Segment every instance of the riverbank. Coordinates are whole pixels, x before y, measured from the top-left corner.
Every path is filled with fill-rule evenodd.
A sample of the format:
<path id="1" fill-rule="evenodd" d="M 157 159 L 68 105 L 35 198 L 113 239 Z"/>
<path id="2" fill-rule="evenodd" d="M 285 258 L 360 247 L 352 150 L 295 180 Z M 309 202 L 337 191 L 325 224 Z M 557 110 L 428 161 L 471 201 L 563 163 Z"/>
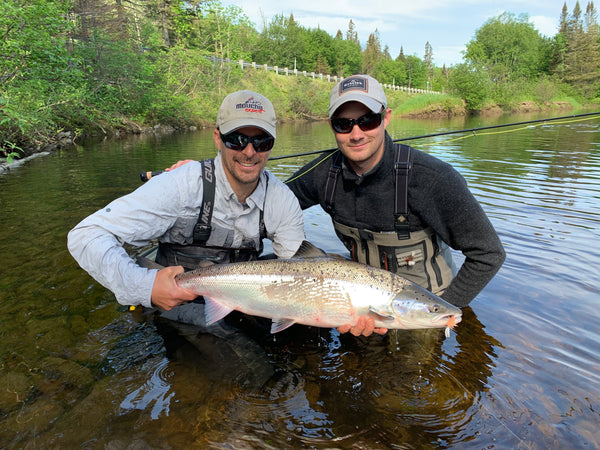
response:
<path id="1" fill-rule="evenodd" d="M 0 151 L 0 173 L 10 170 L 11 163 L 27 158 L 37 153 L 50 152 L 76 145 L 79 140 L 117 138 L 124 135 L 141 134 L 167 135 L 176 132 L 185 132 L 213 126 L 218 108 L 225 93 L 240 89 L 247 89 L 260 92 L 270 98 L 276 109 L 279 123 L 300 120 L 314 121 L 326 120 L 330 92 L 335 83 L 326 80 L 267 75 L 258 76 L 254 73 L 246 73 L 232 86 L 223 88 L 220 93 L 214 92 L 207 93 L 200 98 L 189 98 L 178 114 L 162 120 L 148 116 L 144 118 L 133 118 L 122 115 L 104 116 L 103 120 L 97 119 L 84 121 L 80 118 L 75 122 L 75 114 L 67 114 L 55 124 L 61 131 L 54 133 L 39 131 L 35 139 L 24 136 L 10 150 L 4 149 L 4 156 Z M 411 94 L 398 90 L 386 89 L 388 104 L 396 117 L 419 119 L 442 118 L 472 115 L 492 116 L 513 113 L 556 111 L 579 108 L 572 100 L 547 101 L 542 103 L 531 100 L 519 101 L 508 107 L 493 104 L 474 112 L 467 109 L 464 100 L 451 95 L 433 93 Z"/>

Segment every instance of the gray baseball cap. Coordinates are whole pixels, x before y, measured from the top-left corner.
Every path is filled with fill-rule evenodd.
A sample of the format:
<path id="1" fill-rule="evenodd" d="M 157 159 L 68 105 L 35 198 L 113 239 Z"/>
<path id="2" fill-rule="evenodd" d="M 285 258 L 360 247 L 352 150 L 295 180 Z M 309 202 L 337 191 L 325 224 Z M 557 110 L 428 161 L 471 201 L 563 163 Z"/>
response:
<path id="1" fill-rule="evenodd" d="M 276 136 L 276 115 L 272 103 L 264 96 L 255 92 L 247 90 L 241 90 L 233 93 L 225 97 L 219 109 L 216 121 L 216 126 L 224 135 L 243 127 L 257 127 L 262 129 L 275 138 Z"/>
<path id="2" fill-rule="evenodd" d="M 332 89 L 330 98 L 329 109 L 329 118 L 331 118 L 340 106 L 347 102 L 354 101 L 362 103 L 369 108 L 372 112 L 377 113 L 387 106 L 387 99 L 383 90 L 379 82 L 369 75 L 352 75 L 342 80 Z"/>

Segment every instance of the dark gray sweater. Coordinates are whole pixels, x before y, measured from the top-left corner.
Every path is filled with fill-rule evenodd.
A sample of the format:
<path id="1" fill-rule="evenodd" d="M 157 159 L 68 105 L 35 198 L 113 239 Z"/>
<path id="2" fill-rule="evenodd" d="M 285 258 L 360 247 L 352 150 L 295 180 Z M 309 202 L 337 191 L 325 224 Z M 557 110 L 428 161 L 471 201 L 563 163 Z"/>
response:
<path id="1" fill-rule="evenodd" d="M 505 252 L 497 234 L 482 208 L 468 188 L 465 180 L 453 167 L 437 158 L 412 148 L 411 152 L 413 165 L 410 174 L 408 195 L 410 232 L 417 231 L 430 227 L 453 249 L 461 251 L 466 259 L 455 277 L 442 296 L 447 301 L 458 306 L 466 306 L 485 286 L 500 268 L 505 258 Z M 341 177 L 337 182 L 332 218 L 345 225 L 377 231 L 394 231 L 394 153 L 392 138 L 386 133 L 384 157 L 375 167 L 363 176 L 358 176 L 344 163 Z M 318 204 L 325 208 L 325 186 L 332 158 L 320 164 L 330 153 L 323 155 L 309 163 L 293 175 L 287 183 L 298 198 L 303 209 Z"/>

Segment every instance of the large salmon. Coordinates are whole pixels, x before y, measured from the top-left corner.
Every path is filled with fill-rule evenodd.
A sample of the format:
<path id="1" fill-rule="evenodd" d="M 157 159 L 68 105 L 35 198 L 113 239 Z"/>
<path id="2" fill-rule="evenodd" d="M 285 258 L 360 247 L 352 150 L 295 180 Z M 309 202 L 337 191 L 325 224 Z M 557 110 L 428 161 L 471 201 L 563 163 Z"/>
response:
<path id="1" fill-rule="evenodd" d="M 211 324 L 221 319 L 235 309 L 246 314 L 272 319 L 271 333 L 275 333 L 285 329 L 295 323 L 320 327 L 336 327 L 346 324 L 355 325 L 359 316 L 370 315 L 375 319 L 375 326 L 391 329 L 412 329 L 446 327 L 446 332 L 461 320 L 461 313 L 459 309 L 405 278 L 384 270 L 323 254 L 319 257 L 302 257 L 307 253 L 314 252 L 314 248 L 305 240 L 297 255 L 290 259 L 276 259 L 215 265 L 181 274 L 175 278 L 178 285 L 204 297 L 206 304 L 205 311 L 207 324 Z"/>

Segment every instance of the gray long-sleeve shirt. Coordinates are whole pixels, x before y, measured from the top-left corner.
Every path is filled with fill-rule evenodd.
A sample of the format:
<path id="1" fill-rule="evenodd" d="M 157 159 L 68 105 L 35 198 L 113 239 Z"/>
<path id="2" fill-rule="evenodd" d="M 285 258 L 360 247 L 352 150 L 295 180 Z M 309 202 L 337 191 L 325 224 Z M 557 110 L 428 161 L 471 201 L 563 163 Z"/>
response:
<path id="1" fill-rule="evenodd" d="M 123 247 L 124 242 L 136 246 L 143 246 L 156 239 L 162 242 L 181 244 L 190 244 L 193 240 L 193 228 L 197 221 L 203 197 L 203 187 L 201 166 L 200 162 L 193 162 L 156 177 L 129 194 L 115 200 L 105 207 L 84 219 L 68 233 L 68 249 L 80 266 L 102 285 L 112 291 L 120 304 L 151 306 L 151 293 L 157 271 L 140 267 L 132 260 Z M 259 236 L 260 211 L 264 206 L 263 217 L 268 239 L 272 240 L 274 253 L 280 258 L 289 258 L 296 252 L 304 238 L 302 211 L 295 196 L 281 181 L 265 170 L 261 176 L 257 188 L 247 199 L 245 205 L 239 202 L 227 180 L 219 153 L 215 159 L 215 202 L 212 221 L 216 228 L 231 230 L 228 242 L 232 248 L 242 247 L 245 240 Z"/>
<path id="2" fill-rule="evenodd" d="M 466 306 L 485 286 L 500 268 L 505 258 L 505 252 L 497 234 L 482 208 L 469 189 L 464 179 L 452 166 L 426 153 L 414 149 L 408 189 L 409 220 L 411 233 L 430 227 L 451 247 L 462 252 L 466 258 L 455 277 L 441 297 L 458 306 Z M 336 221 L 349 226 L 376 231 L 394 231 L 394 151 L 392 138 L 386 133 L 385 150 L 381 161 L 364 176 L 357 176 L 345 163 L 335 192 L 335 206 L 331 217 Z M 319 203 L 325 209 L 325 186 L 332 160 L 323 161 L 330 155 L 326 154 L 309 163 L 292 176 L 287 184 L 298 198 L 303 209 Z M 398 274 L 402 275 L 400 268 Z"/>

